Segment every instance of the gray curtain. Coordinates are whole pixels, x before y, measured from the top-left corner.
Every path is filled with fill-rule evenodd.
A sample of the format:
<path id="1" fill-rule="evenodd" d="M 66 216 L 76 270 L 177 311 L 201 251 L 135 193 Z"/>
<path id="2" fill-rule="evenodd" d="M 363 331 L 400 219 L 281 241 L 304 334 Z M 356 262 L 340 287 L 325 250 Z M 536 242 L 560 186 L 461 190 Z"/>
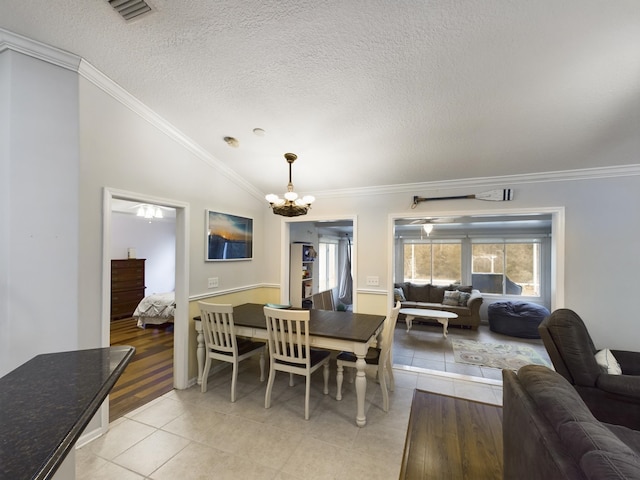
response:
<path id="1" fill-rule="evenodd" d="M 350 240 L 347 235 L 347 242 L 341 241 L 340 244 L 340 248 L 345 250 L 345 254 L 341 256 L 343 261 L 342 264 L 338 298 L 339 302 L 345 305 L 352 305 L 352 288 L 351 261 L 350 254 L 351 256 Z"/>

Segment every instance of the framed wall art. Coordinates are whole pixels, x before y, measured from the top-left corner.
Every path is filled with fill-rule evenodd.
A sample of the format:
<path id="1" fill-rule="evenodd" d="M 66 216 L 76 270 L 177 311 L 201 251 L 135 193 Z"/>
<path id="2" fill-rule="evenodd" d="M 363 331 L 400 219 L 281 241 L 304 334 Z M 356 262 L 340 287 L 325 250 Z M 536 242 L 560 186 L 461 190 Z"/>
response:
<path id="1" fill-rule="evenodd" d="M 252 259 L 253 245 L 253 219 L 218 212 L 209 210 L 206 210 L 206 223 L 205 228 L 206 236 L 205 240 L 206 256 L 206 261 L 219 261 L 248 260 Z"/>

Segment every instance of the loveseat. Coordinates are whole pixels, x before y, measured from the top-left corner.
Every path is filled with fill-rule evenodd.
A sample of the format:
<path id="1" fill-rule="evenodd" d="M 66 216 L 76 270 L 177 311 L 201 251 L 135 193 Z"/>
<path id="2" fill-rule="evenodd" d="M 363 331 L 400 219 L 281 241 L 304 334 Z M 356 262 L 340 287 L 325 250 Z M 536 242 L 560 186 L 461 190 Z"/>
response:
<path id="1" fill-rule="evenodd" d="M 401 301 L 401 308 L 417 308 L 455 312 L 459 317 L 449 320 L 449 325 L 467 326 L 476 331 L 480 323 L 480 307 L 483 300 L 481 294 L 478 290 L 472 290 L 472 287 L 455 284 L 444 286 L 428 284 L 418 284 L 410 282 L 394 283 L 394 301 Z M 404 319 L 404 315 L 400 315 L 398 319 Z"/>
<path id="2" fill-rule="evenodd" d="M 546 367 L 538 365 L 528 365 L 519 369 L 517 374 L 510 370 L 503 370 L 503 445 L 504 479 L 640 479 L 640 432 L 629 428 L 600 422 L 592 414 L 574 388 L 558 373 Z"/>

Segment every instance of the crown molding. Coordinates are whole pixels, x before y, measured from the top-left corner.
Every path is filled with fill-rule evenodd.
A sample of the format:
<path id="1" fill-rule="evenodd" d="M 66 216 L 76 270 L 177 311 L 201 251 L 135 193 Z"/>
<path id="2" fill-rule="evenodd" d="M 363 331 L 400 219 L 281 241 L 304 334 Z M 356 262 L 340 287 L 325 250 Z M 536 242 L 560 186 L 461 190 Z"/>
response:
<path id="1" fill-rule="evenodd" d="M 223 175 L 257 199 L 264 200 L 264 194 L 226 165 L 218 160 L 174 126 L 120 86 L 88 62 L 82 59 L 79 66 L 78 73 L 83 77 L 148 122 L 178 143 L 198 158 L 213 167 Z"/>
<path id="2" fill-rule="evenodd" d="M 65 51 L 45 44 L 0 28 L 0 53 L 6 50 L 10 50 L 47 62 L 72 71 L 77 71 L 81 58 L 78 56 Z"/>
<path id="3" fill-rule="evenodd" d="M 6 50 L 10 50 L 27 55 L 76 72 L 90 82 L 177 142 L 199 159 L 211 166 L 248 193 L 262 202 L 265 194 L 209 153 L 187 136 L 81 57 L 59 49 L 0 28 L 0 53 Z M 548 182 L 585 180 L 640 175 L 640 164 L 625 165 L 514 175 L 460 179 L 451 180 L 330 190 L 314 192 L 316 198 L 368 196 L 408 193 L 412 194 L 417 190 L 446 189 L 476 187 L 499 186 Z"/>
<path id="4" fill-rule="evenodd" d="M 74 71 L 135 113 L 182 146 L 198 158 L 214 168 L 220 173 L 260 201 L 264 201 L 264 193 L 248 182 L 225 164 L 221 162 L 184 134 L 180 130 L 160 116 L 84 59 L 76 55 L 0 28 L 0 53 L 6 50 L 10 50 Z"/>
<path id="5" fill-rule="evenodd" d="M 475 187 L 484 187 L 509 186 L 521 184 L 541 183 L 586 180 L 632 176 L 640 175 L 640 163 L 630 165 L 624 165 L 560 171 L 544 172 L 527 174 L 472 178 L 441 181 L 426 182 L 344 189 L 340 189 L 314 192 L 316 198 L 368 196 L 409 193 L 414 194 L 416 190 L 447 189 Z"/>

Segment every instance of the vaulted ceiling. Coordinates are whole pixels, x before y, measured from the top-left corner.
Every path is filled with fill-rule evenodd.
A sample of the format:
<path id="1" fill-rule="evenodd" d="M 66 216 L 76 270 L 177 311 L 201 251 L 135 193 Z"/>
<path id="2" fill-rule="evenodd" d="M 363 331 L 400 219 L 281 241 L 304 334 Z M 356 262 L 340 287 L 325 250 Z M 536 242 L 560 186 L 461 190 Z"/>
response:
<path id="1" fill-rule="evenodd" d="M 334 1 L 300 0 L 147 0 L 153 11 L 127 23 L 105 0 L 3 0 L 0 4 L 0 27 L 79 55 L 261 191 L 279 193 L 284 192 L 288 172 L 283 153 L 294 152 L 299 157 L 293 167 L 293 182 L 300 193 L 365 187 L 544 172 L 640 163 L 640 3 L 636 0 L 399 0 Z M 231 147 L 222 139 L 227 136 L 237 138 L 238 147 Z"/>

